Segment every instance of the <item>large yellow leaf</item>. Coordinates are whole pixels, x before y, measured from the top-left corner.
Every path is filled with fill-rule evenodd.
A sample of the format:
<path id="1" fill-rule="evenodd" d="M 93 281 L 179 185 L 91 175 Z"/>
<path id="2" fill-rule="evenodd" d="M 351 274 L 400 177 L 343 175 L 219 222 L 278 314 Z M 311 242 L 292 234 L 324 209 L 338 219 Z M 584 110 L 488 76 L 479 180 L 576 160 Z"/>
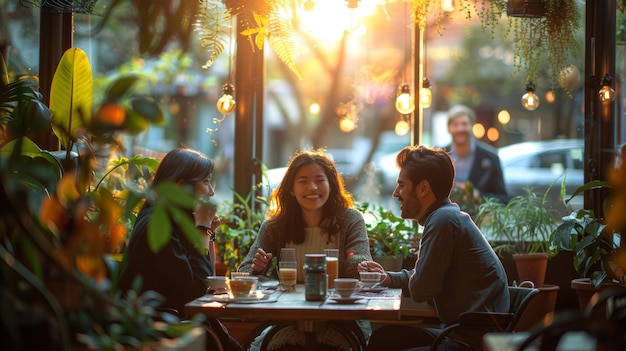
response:
<path id="1" fill-rule="evenodd" d="M 61 141 L 63 145 L 67 147 L 69 139 L 75 137 L 77 130 L 85 128 L 89 123 L 91 119 L 92 111 L 93 77 L 89 61 L 84 51 L 77 48 L 70 48 L 64 54 L 61 59 L 53 77 L 50 95 L 50 109 L 52 112 L 54 125 L 53 129 L 56 135 Z"/>

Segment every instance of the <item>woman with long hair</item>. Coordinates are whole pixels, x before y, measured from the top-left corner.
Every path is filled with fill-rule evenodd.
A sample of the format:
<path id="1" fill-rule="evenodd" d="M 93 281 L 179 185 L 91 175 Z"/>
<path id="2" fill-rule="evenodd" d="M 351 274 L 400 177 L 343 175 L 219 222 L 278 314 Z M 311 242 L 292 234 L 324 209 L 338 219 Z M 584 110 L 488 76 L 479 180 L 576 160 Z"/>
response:
<path id="1" fill-rule="evenodd" d="M 315 254 L 324 253 L 324 249 L 339 249 L 339 277 L 359 278 L 357 264 L 365 258 L 371 260 L 370 249 L 364 220 L 360 212 L 352 208 L 354 201 L 351 195 L 345 189 L 343 180 L 331 159 L 321 151 L 299 151 L 290 161 L 284 178 L 272 195 L 270 203 L 274 206 L 268 211 L 268 217 L 261 226 L 258 234 L 239 270 L 256 275 L 267 275 L 278 279 L 277 271 L 270 263 L 275 255 L 280 253 L 281 248 L 295 248 L 298 265 L 297 281 L 301 284 L 304 280 L 303 262 L 305 254 Z M 279 330 L 270 341 L 268 350 L 287 350 L 302 349 L 305 344 L 305 336 L 293 326 Z M 317 334 L 317 350 L 344 350 L 349 348 L 343 335 L 335 329 L 329 328 Z M 345 326 L 354 330 L 361 330 L 366 340 L 371 332 L 371 326 L 368 321 L 357 321 L 358 325 L 353 322 L 344 322 Z M 255 350 L 271 328 L 267 328 L 252 344 L 250 350 Z"/>

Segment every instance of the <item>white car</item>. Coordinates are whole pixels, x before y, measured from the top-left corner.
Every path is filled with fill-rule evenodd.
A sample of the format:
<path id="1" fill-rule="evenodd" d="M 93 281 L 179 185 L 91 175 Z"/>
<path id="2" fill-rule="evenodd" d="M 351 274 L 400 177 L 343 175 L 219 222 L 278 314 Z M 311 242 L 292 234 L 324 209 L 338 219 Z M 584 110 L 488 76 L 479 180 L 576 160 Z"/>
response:
<path id="1" fill-rule="evenodd" d="M 583 139 L 554 139 L 556 140 L 534 141 L 524 142 L 502 147 L 497 150 L 501 160 L 507 192 L 510 197 L 525 193 L 526 189 L 532 189 L 538 196 L 542 196 L 550 189 L 546 197 L 550 207 L 558 211 L 565 210 L 563 200 L 560 196 L 562 182 L 565 177 L 566 194 L 565 199 L 569 198 L 574 191 L 584 183 L 584 143 Z M 583 196 L 578 196 L 570 202 L 572 209 L 583 207 Z"/>

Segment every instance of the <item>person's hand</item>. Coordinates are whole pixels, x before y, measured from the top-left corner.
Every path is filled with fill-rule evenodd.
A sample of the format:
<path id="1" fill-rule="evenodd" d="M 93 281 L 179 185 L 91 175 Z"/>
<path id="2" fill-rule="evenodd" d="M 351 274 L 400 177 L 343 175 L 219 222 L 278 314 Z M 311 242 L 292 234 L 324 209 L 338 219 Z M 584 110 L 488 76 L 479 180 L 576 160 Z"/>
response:
<path id="1" fill-rule="evenodd" d="M 359 272 L 377 272 L 384 273 L 384 268 L 378 263 L 374 261 L 363 261 L 359 263 L 358 262 L 357 268 Z"/>
<path id="2" fill-rule="evenodd" d="M 214 205 L 200 202 L 196 204 L 193 214 L 194 218 L 195 224 L 210 227 L 214 230 L 221 224 L 221 221 L 217 215 L 217 207 Z"/>
<path id="3" fill-rule="evenodd" d="M 268 264 L 274 255 L 271 253 L 267 253 L 261 248 L 259 248 L 255 254 L 255 255 L 252 261 L 252 270 L 255 272 L 262 272 L 267 268 Z"/>

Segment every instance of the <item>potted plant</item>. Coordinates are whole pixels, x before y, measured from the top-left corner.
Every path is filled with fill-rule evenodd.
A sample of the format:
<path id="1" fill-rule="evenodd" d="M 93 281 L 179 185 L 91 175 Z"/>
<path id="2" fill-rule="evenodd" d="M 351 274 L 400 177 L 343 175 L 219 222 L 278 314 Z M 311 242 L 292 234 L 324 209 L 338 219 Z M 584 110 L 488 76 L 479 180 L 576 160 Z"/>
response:
<path id="1" fill-rule="evenodd" d="M 477 224 L 493 245 L 495 251 L 500 255 L 505 252 L 511 253 L 516 264 L 519 281 L 532 281 L 535 287 L 542 287 L 544 282 L 548 259 L 557 253 L 550 246 L 550 235 L 555 226 L 554 218 L 545 205 L 547 196 L 540 198 L 530 189 L 526 189 L 526 194 L 513 197 L 505 204 L 496 199 L 490 198 L 485 198 L 479 209 L 476 219 Z"/>
<path id="2" fill-rule="evenodd" d="M 371 254 L 374 260 L 382 265 L 386 270 L 393 271 L 397 271 L 401 269 L 403 265 L 403 261 L 412 253 L 417 252 L 417 245 L 420 236 L 419 227 L 415 221 L 403 219 L 394 215 L 391 211 L 386 209 L 379 205 L 372 203 L 365 202 L 356 204 L 357 209 L 363 214 L 370 244 L 370 248 Z"/>
<path id="3" fill-rule="evenodd" d="M 576 210 L 563 218 L 563 222 L 557 227 L 551 235 L 551 245 L 557 249 L 573 252 L 573 265 L 579 277 L 571 281 L 571 287 L 576 291 L 581 311 L 586 307 L 591 296 L 599 290 L 610 288 L 612 284 L 626 284 L 624 270 L 626 266 L 624 260 L 625 246 L 621 244 L 621 233 L 623 233 L 623 220 L 615 220 L 617 211 L 624 208 L 624 196 L 623 179 L 614 176 L 624 174 L 624 164 L 613 170 L 612 182 L 602 181 L 591 181 L 580 187 L 566 202 L 567 203 L 575 196 L 587 190 L 607 187 L 612 188 L 613 181 L 618 186 L 605 203 L 605 213 L 612 216 L 611 225 L 607 226 L 603 218 L 597 218 L 593 211 L 585 209 Z"/>
<path id="4" fill-rule="evenodd" d="M 0 100 L 0 201 L 3 215 L 0 219 L 0 325 L 3 344 L 14 350 L 41 348 L 70 350 L 81 344 L 93 349 L 106 350 L 120 349 L 124 345 L 140 348 L 144 345 L 155 345 L 160 339 L 180 336 L 199 326 L 199 320 L 181 324 L 175 316 L 158 313 L 161 298 L 152 292 L 122 296 L 111 289 L 116 277 L 115 265 L 108 266 L 107 253 L 118 251 L 137 208 L 146 195 L 166 200 L 165 211 L 193 205 L 194 199 L 173 186 L 148 192 L 137 182 L 122 178 L 111 179 L 120 173 L 141 175 L 143 166 L 152 168 L 157 162 L 139 157 L 121 158 L 105 166 L 116 146 L 121 146 L 117 137 L 119 133 L 131 132 L 159 118 L 160 109 L 150 98 L 131 94 L 138 77 L 128 76 L 114 81 L 107 89 L 103 103 L 98 105 L 92 119 L 91 102 L 91 70 L 85 53 L 73 47 L 63 55 L 53 79 L 50 108 L 39 102 L 39 96 L 28 76 L 10 81 L 4 63 L 1 59 Z M 28 137 L 32 132 L 53 130 L 67 150 L 55 153 L 39 149 Z M 157 230 L 151 239 L 156 247 L 163 243 L 164 235 Z M 160 327 L 156 320 L 168 321 Z M 192 223 L 193 234 L 199 236 Z"/>

